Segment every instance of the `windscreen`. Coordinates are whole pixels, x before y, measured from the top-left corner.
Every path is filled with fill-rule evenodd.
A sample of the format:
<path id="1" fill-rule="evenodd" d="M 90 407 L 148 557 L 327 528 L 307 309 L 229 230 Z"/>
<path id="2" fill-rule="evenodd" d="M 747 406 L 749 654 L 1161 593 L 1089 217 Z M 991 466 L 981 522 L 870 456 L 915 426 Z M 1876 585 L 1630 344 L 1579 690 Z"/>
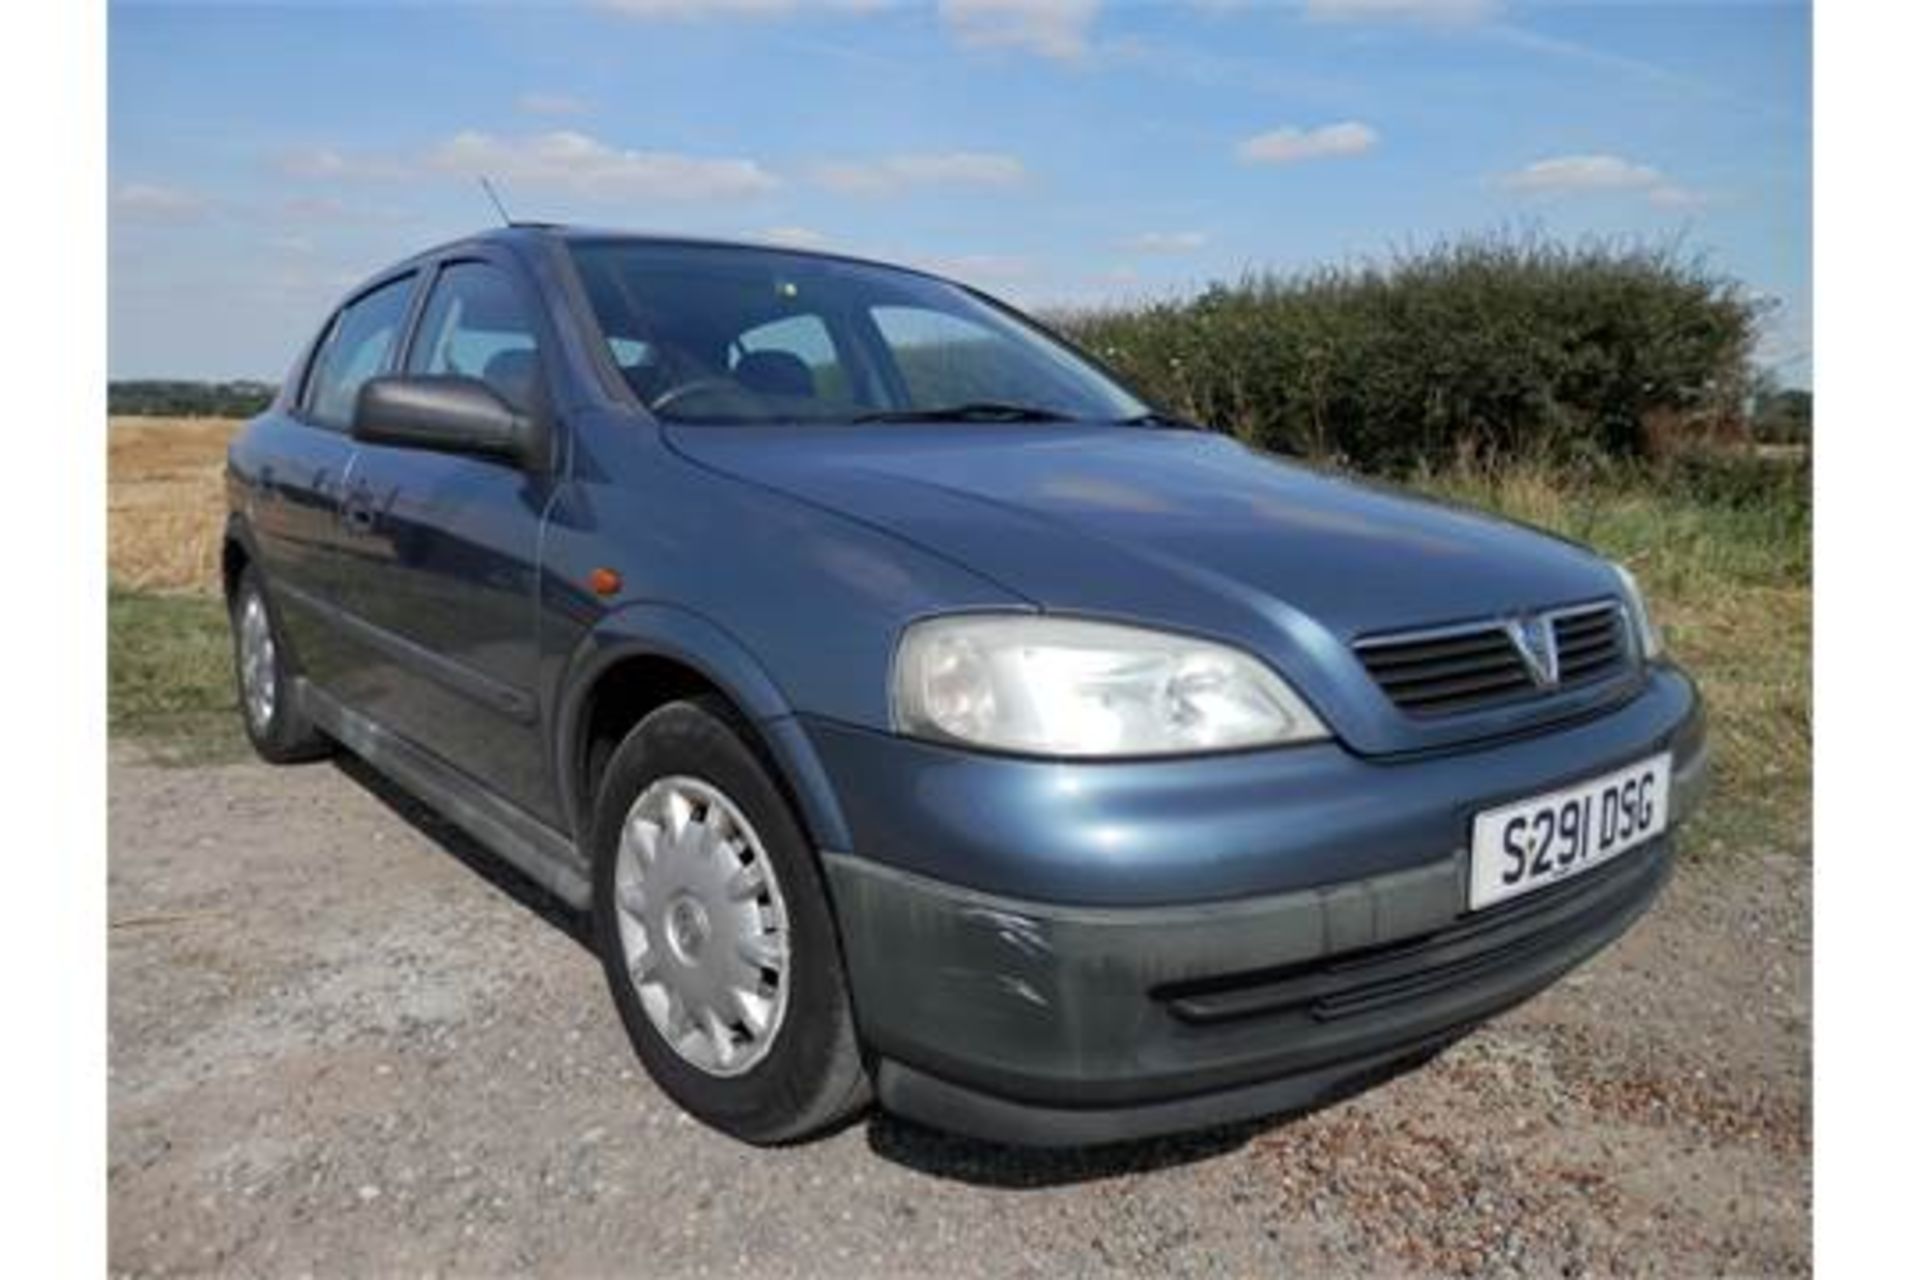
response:
<path id="1" fill-rule="evenodd" d="M 952 284 L 904 270 L 770 249 L 609 241 L 576 243 L 570 248 L 606 345 L 634 395 L 656 415 L 673 422 L 718 424 L 873 421 L 1119 421 L 1148 412 L 1145 404 L 1088 361 L 1020 316 Z"/>

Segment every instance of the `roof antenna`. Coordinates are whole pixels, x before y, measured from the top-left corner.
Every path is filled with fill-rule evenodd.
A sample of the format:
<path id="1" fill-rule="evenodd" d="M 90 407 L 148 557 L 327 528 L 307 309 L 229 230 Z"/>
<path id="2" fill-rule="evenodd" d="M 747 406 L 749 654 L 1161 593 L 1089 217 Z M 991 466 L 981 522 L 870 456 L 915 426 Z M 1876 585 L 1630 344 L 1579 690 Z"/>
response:
<path id="1" fill-rule="evenodd" d="M 511 218 L 488 178 L 484 175 L 478 175 L 478 182 L 498 213 L 504 225 L 512 228 L 513 223 Z"/>

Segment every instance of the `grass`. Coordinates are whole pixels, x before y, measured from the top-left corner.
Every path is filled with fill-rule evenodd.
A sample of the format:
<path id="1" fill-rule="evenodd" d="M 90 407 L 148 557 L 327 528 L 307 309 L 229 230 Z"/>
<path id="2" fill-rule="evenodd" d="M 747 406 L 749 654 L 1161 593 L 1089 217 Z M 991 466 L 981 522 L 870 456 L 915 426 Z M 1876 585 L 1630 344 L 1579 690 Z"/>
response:
<path id="1" fill-rule="evenodd" d="M 1628 564 L 1646 589 L 1672 652 L 1701 683 L 1712 716 L 1716 777 L 1713 796 L 1690 843 L 1696 848 L 1804 848 L 1809 838 L 1811 775 L 1811 499 L 1804 462 L 1735 456 L 1675 460 L 1659 468 L 1571 467 L 1534 463 L 1492 465 L 1468 455 L 1410 478 L 1412 488 L 1506 515 L 1577 538 Z M 142 740 L 158 758 L 183 762 L 233 758 L 245 753 L 232 684 L 226 622 L 217 591 L 217 541 L 222 501 L 218 481 L 221 452 L 235 424 L 213 420 L 144 421 L 110 430 L 112 500 L 120 532 L 110 549 L 110 725 L 114 733 Z"/>
<path id="2" fill-rule="evenodd" d="M 221 600 L 208 594 L 162 593 L 112 588 L 109 593 L 109 729 L 112 734 L 140 742 L 153 757 L 165 763 L 192 764 L 242 758 L 247 748 L 239 720 L 227 624 Z"/>
<path id="3" fill-rule="evenodd" d="M 1598 469 L 1585 474 L 1536 464 L 1489 466 L 1469 460 L 1412 478 L 1413 487 L 1577 538 L 1626 564 L 1642 584 L 1670 652 L 1698 680 L 1708 706 L 1714 755 L 1714 789 L 1690 842 L 1709 851 L 1730 847 L 1804 848 L 1811 839 L 1811 475 L 1804 464 L 1737 457 L 1721 461 L 1681 460 L 1661 469 Z"/>
<path id="4" fill-rule="evenodd" d="M 166 763 L 189 764 L 242 758 L 247 747 L 239 724 L 225 615 L 218 593 L 219 542 L 224 519 L 222 479 L 225 445 L 240 423 L 228 419 L 111 418 L 108 425 L 109 633 L 109 728 L 115 736 L 139 742 L 153 758 Z"/>

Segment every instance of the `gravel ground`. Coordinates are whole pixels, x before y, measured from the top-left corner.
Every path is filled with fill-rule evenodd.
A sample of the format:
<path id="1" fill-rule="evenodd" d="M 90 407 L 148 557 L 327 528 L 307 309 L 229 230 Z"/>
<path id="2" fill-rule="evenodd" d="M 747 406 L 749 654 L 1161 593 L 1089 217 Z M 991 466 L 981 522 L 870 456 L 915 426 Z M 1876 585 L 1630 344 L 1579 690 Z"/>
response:
<path id="1" fill-rule="evenodd" d="M 110 762 L 110 1261 L 115 1272 L 854 1275 L 1806 1273 L 1809 1263 L 1809 875 L 1804 849 L 1689 857 L 1660 905 L 1625 940 L 1555 989 L 1465 1040 L 1432 1064 L 1344 1103 L 1286 1121 L 1075 1156 L 1004 1151 L 879 1117 L 798 1149 L 755 1151 L 689 1122 L 652 1086 L 631 1055 L 575 920 L 524 882 L 355 766 L 158 768 L 121 743 Z"/>

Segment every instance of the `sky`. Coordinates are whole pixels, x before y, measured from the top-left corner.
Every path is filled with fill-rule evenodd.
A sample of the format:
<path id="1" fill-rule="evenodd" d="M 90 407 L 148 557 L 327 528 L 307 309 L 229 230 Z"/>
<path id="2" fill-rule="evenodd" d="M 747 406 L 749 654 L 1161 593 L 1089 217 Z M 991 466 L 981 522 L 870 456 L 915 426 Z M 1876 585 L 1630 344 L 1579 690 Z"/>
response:
<path id="1" fill-rule="evenodd" d="M 1380 258 L 1445 239 L 1501 231 L 1673 244 L 1773 302 L 1759 356 L 1786 385 L 1808 385 L 1812 367 L 1810 10 L 1795 0 L 631 0 L 365 3 L 120 0 L 109 11 L 109 366 L 112 377 L 279 378 L 333 303 L 364 276 L 411 252 L 498 222 L 475 177 L 489 175 L 514 217 L 786 242 L 920 264 L 1032 308 L 1086 307 L 1188 294 L 1214 280 Z"/>

